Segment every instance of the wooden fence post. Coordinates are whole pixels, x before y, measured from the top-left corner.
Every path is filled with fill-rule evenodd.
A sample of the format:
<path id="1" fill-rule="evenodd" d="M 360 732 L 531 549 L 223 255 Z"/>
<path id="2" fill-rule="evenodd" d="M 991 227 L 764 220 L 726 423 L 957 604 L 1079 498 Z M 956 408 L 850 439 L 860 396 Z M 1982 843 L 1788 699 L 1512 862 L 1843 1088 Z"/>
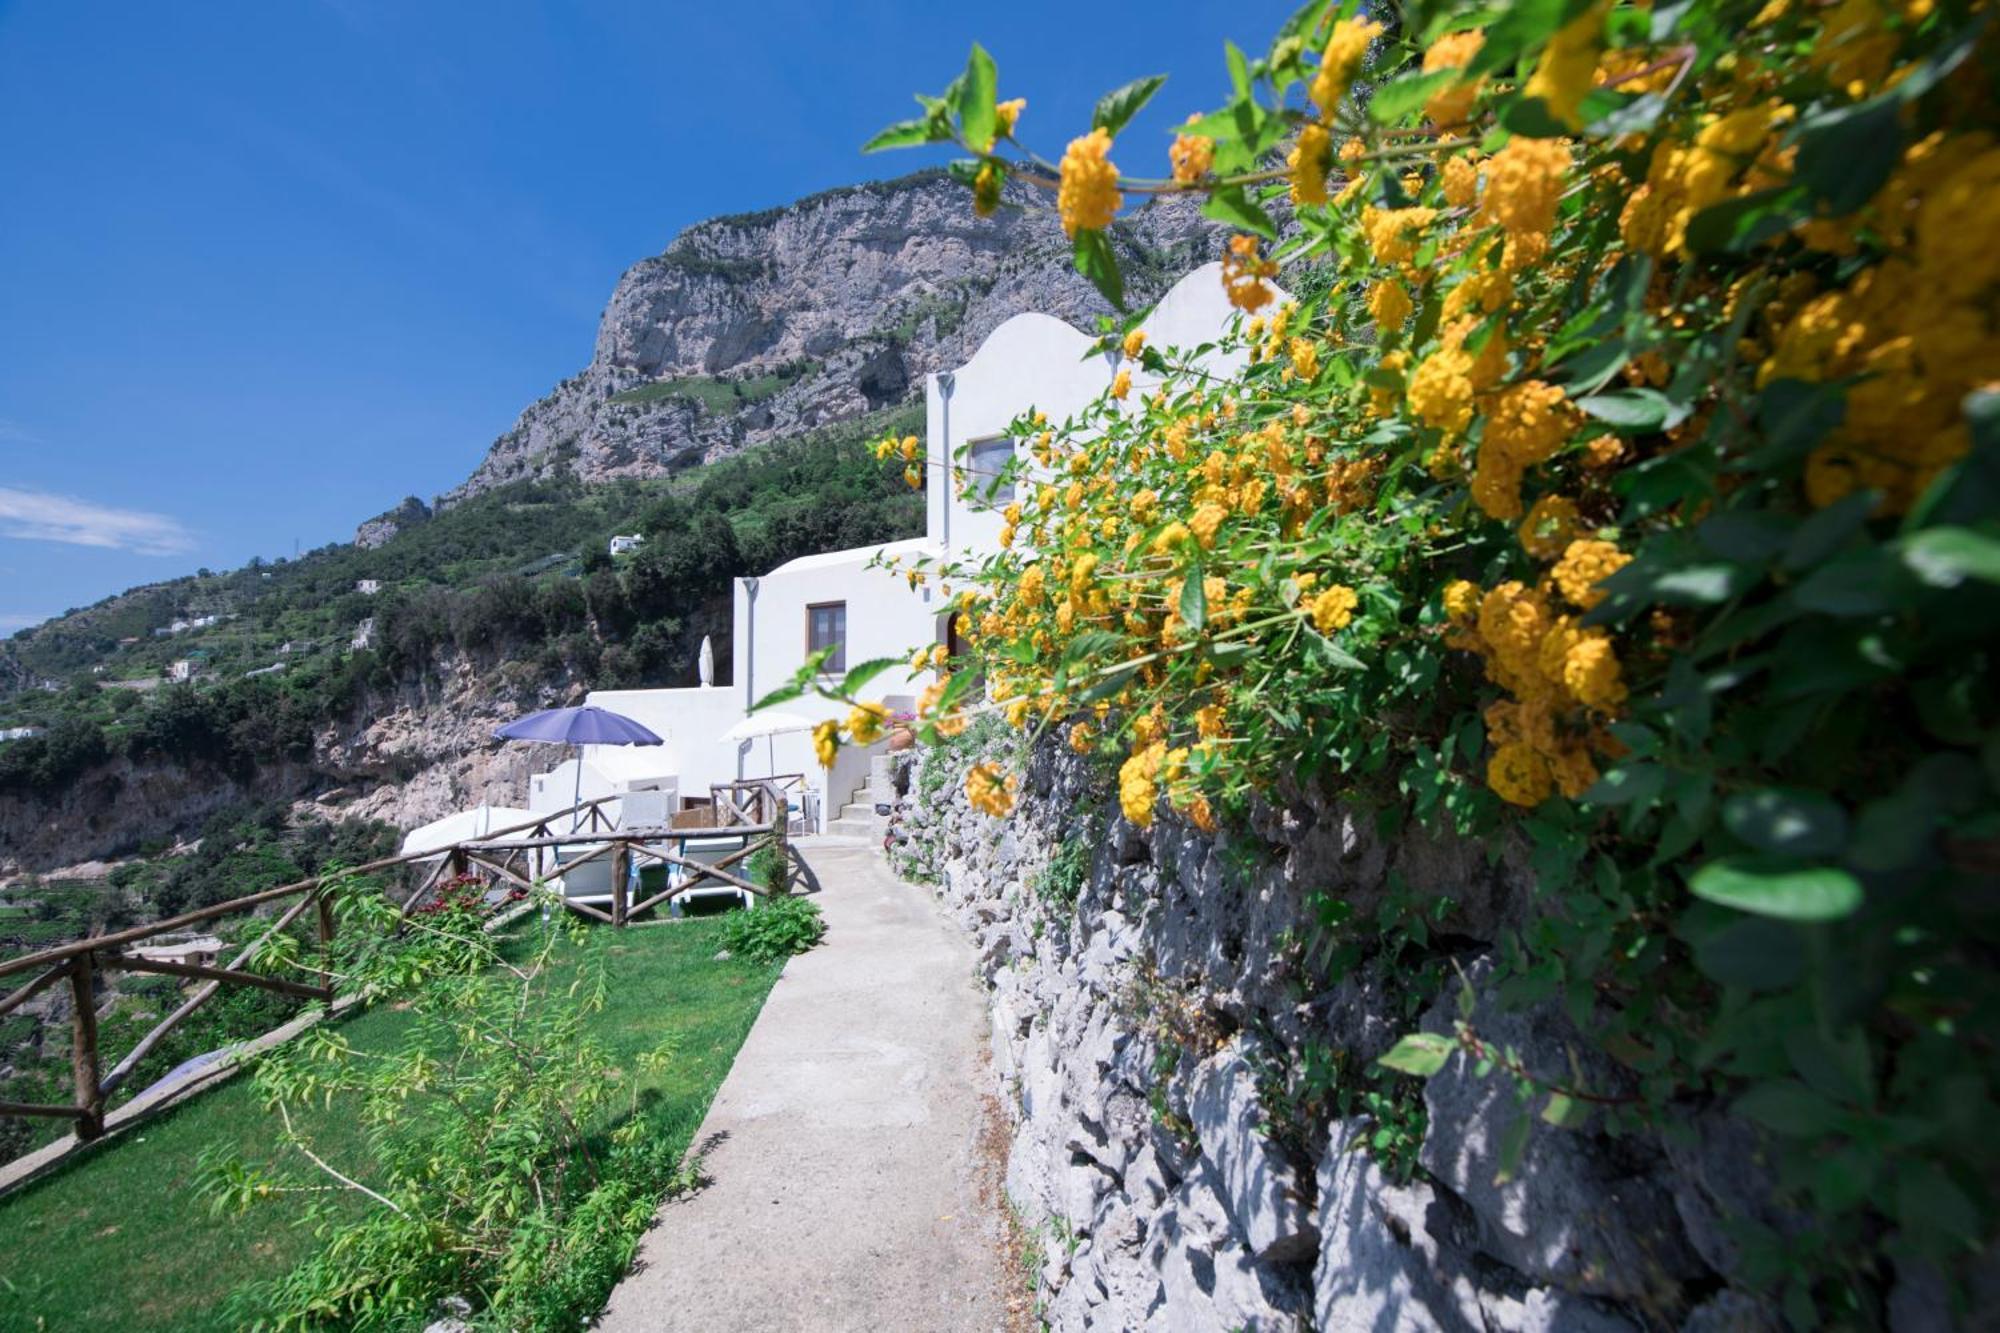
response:
<path id="1" fill-rule="evenodd" d="M 100 1138 L 104 1132 L 103 1099 L 99 1084 L 98 1034 L 92 980 L 95 969 L 93 954 L 84 951 L 73 959 L 69 971 L 73 1003 L 72 1064 L 76 1106 L 83 1113 L 77 1122 L 76 1135 L 81 1142 Z"/>
<path id="2" fill-rule="evenodd" d="M 614 846 L 611 858 L 612 902 L 613 926 L 622 927 L 627 924 L 628 885 L 627 881 L 630 867 L 630 844 L 620 839 Z"/>
<path id="3" fill-rule="evenodd" d="M 332 904 L 327 895 L 325 886 L 321 885 L 316 892 L 316 902 L 319 938 L 323 951 L 330 951 L 335 937 L 336 925 Z"/>

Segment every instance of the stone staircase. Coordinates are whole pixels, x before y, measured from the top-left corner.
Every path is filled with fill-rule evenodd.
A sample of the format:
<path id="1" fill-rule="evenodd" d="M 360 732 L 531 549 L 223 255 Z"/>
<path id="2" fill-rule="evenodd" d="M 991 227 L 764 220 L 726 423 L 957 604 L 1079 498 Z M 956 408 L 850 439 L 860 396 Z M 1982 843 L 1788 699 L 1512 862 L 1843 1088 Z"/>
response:
<path id="1" fill-rule="evenodd" d="M 827 835 L 867 838 L 871 843 L 880 842 L 886 826 L 886 817 L 875 813 L 876 804 L 892 804 L 895 798 L 888 754 L 879 754 L 871 757 L 869 779 L 849 794 L 849 800 L 841 806 L 836 816 L 825 821 L 823 830 Z"/>

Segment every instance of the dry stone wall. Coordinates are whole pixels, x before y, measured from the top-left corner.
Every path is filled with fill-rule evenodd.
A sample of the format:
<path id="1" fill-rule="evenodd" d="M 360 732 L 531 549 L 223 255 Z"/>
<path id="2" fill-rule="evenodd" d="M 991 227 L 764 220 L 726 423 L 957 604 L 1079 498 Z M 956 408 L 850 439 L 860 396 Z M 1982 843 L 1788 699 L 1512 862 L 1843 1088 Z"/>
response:
<path id="1" fill-rule="evenodd" d="M 1592 1088 L 1623 1088 L 1624 1071 L 1595 1055 L 1558 1007 L 1502 1008 L 1491 959 L 1501 932 L 1537 908 L 1523 856 L 1415 834 L 1384 841 L 1352 810 L 1303 802 L 1260 812 L 1253 837 L 1206 837 L 1166 817 L 1144 831 L 1120 816 L 1115 796 L 1082 758 L 1052 743 L 1030 757 L 1015 814 L 999 821 L 970 810 L 962 793 L 965 766 L 1012 743 L 991 734 L 918 754 L 901 773 L 889 854 L 906 875 L 926 881 L 976 941 L 991 996 L 992 1052 L 1014 1122 L 1006 1191 L 1039 1252 L 1043 1317 L 1054 1330 L 1510 1331 L 1753 1330 L 1783 1327 L 1741 1272 L 1731 1219 L 1750 1215 L 1782 1227 L 1757 1137 L 1710 1107 L 1686 1107 L 1689 1132 L 1672 1142 L 1531 1122 L 1519 1171 L 1496 1180 L 1500 1146 L 1522 1110 L 1508 1084 L 1473 1071 L 1462 1053 L 1421 1089 L 1421 1143 L 1412 1154 L 1376 1151 L 1379 1120 L 1336 1096 L 1301 1113 L 1298 1071 L 1315 1060 L 1355 1083 L 1404 1032 L 1451 1031 L 1465 993 L 1474 1029 L 1550 1081 L 1574 1078 L 1573 1057 Z M 1373 922 L 1396 897 L 1435 904 L 1418 967 L 1410 951 L 1349 952 L 1337 976 L 1310 944 L 1327 901 Z M 1902 1329 L 1938 1327 L 1908 1283 Z"/>

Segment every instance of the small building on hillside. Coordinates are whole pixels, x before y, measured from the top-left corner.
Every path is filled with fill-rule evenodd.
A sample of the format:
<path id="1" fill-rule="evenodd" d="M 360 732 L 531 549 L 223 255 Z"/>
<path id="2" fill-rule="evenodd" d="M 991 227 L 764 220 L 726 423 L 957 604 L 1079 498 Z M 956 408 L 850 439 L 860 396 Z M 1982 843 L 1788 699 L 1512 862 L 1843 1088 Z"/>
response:
<path id="1" fill-rule="evenodd" d="M 1031 462 L 1002 477 L 1017 448 L 1008 431 L 1016 417 L 1037 408 L 1055 422 L 1074 415 L 1106 391 L 1122 364 L 1133 372 L 1135 400 L 1153 380 L 1090 335 L 1048 315 L 1023 312 L 997 327 L 963 366 L 927 377 L 925 445 L 926 529 L 924 535 L 888 544 L 809 555 L 733 583 L 732 684 L 674 689 L 592 691 L 587 702 L 638 720 L 664 739 L 659 747 L 586 746 L 555 769 L 531 779 L 527 805 L 538 813 L 565 809 L 579 790 L 585 799 L 628 792 L 660 793 L 673 809 L 708 799 L 710 785 L 743 778 L 801 775 L 814 804 L 832 816 L 866 784 L 873 747 L 843 746 L 831 773 L 818 766 L 809 737 L 811 725 L 843 710 L 811 693 L 782 705 L 784 726 L 743 727 L 757 701 L 790 681 L 814 653 L 824 651 L 827 680 L 874 658 L 896 662 L 871 680 L 866 692 L 893 710 L 912 709 L 934 675 L 908 667 L 915 649 L 934 644 L 953 646 L 956 627 L 936 578 L 908 579 L 909 566 L 996 552 L 1013 486 L 1035 480 Z M 1156 306 L 1142 327 L 1153 347 L 1191 349 L 1216 342 L 1234 317 L 1214 263 L 1186 275 Z M 1244 354 L 1209 352 L 1206 363 L 1217 373 L 1234 373 Z M 613 538 L 612 555 L 637 549 L 639 536 Z"/>
<path id="2" fill-rule="evenodd" d="M 135 947 L 132 951 L 134 956 L 148 961 L 204 967 L 214 966 L 224 947 L 223 941 L 213 936 L 203 936 L 185 940 L 165 942 L 157 941 Z"/>
<path id="3" fill-rule="evenodd" d="M 611 537 L 608 546 L 608 553 L 614 557 L 627 554 L 639 550 L 645 543 L 644 534 L 619 534 Z"/>
<path id="4" fill-rule="evenodd" d="M 166 668 L 165 678 L 170 683 L 185 683 L 200 677 L 204 668 L 204 663 L 198 655 L 171 661 Z"/>
<path id="5" fill-rule="evenodd" d="M 374 596 L 380 592 L 382 585 L 379 579 L 365 578 L 357 581 L 355 585 L 355 591 L 360 594 L 368 596 Z"/>

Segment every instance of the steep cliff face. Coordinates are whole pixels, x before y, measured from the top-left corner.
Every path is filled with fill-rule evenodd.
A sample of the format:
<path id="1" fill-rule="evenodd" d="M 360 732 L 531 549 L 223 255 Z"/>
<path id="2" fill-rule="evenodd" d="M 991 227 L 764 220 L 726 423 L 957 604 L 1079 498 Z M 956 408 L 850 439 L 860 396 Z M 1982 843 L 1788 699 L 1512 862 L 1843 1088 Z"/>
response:
<path id="1" fill-rule="evenodd" d="M 961 363 L 1000 322 L 1021 311 L 1042 311 L 1084 326 L 1109 307 L 1074 270 L 1062 233 L 1046 215 L 1010 209 L 989 220 L 974 216 L 966 190 L 937 172 L 834 190 L 774 211 L 703 221 L 624 274 L 604 311 L 591 364 L 525 411 L 467 482 L 443 498 L 446 504 L 504 482 L 568 469 L 587 480 L 658 475 L 750 445 L 902 401 L 919 390 L 923 375 Z M 1154 205 L 1113 229 L 1135 303 L 1151 301 L 1184 271 L 1214 256 L 1220 231 L 1191 207 Z"/>
<path id="2" fill-rule="evenodd" d="M 86 861 L 131 854 L 144 844 L 189 836 L 213 813 L 234 805 L 288 801 L 328 818 L 371 816 L 406 829 L 481 803 L 514 805 L 524 800 L 529 776 L 561 762 L 564 746 L 507 744 L 494 739 L 493 728 L 525 711 L 581 700 L 586 685 L 577 679 L 531 679 L 497 659 L 477 660 L 453 654 L 434 662 L 422 678 L 360 698 L 347 717 L 320 729 L 309 758 L 262 761 L 251 772 L 118 756 L 63 789 L 28 799 L 0 799 L 0 875 L 43 873 Z"/>

